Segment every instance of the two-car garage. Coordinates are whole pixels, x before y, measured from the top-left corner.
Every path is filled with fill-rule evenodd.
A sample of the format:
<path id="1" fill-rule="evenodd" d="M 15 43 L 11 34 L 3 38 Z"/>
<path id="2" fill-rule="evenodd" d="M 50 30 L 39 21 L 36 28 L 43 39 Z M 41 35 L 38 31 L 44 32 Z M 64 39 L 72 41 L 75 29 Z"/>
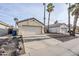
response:
<path id="1" fill-rule="evenodd" d="M 42 28 L 38 26 L 23 26 L 21 29 L 22 33 L 24 36 L 28 35 L 41 34 L 43 32 L 41 30 Z"/>
<path id="2" fill-rule="evenodd" d="M 44 25 L 40 22 L 34 18 L 30 18 L 32 19 L 27 20 L 29 19 L 25 20 L 27 21 L 22 21 L 18 23 L 19 29 L 19 34 L 23 35 L 24 37 L 28 35 L 30 35 L 43 34 L 44 32 Z"/>

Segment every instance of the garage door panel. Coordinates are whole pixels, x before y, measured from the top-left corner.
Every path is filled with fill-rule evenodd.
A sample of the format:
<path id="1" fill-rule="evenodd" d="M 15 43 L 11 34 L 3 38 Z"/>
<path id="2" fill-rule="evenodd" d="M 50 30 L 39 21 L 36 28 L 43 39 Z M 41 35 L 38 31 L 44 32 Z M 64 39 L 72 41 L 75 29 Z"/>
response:
<path id="1" fill-rule="evenodd" d="M 36 34 L 41 34 L 41 32 L 42 28 L 40 27 L 28 26 L 30 27 L 27 26 L 25 26 L 21 28 L 21 32 L 23 36 Z"/>

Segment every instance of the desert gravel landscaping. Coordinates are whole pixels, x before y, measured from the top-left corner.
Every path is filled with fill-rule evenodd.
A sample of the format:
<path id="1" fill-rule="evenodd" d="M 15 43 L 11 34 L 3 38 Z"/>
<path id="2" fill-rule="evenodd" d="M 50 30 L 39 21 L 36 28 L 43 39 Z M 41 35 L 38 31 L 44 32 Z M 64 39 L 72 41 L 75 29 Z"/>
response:
<path id="1" fill-rule="evenodd" d="M 74 36 L 76 37 L 72 36 L 71 36 L 67 34 L 48 34 L 49 37 L 54 38 L 60 41 L 64 42 L 77 38 L 79 38 L 79 36 Z"/>

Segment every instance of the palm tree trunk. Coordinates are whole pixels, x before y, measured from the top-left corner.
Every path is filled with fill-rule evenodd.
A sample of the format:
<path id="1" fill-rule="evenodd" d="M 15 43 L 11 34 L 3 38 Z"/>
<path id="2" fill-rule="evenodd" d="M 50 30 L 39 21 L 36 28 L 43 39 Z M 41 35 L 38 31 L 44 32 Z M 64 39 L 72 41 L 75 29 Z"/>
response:
<path id="1" fill-rule="evenodd" d="M 50 13 L 49 11 L 48 20 L 48 31 L 49 33 L 49 29 L 50 19 Z"/>
<path id="2" fill-rule="evenodd" d="M 44 7 L 44 34 L 45 32 L 45 11 L 46 7 L 45 3 L 43 3 Z"/>
<path id="3" fill-rule="evenodd" d="M 79 15 L 75 15 L 74 19 L 74 23 L 73 28 L 72 36 L 75 36 L 75 31 L 77 22 L 78 16 Z"/>
<path id="4" fill-rule="evenodd" d="M 71 35 L 70 24 L 70 11 L 68 7 L 68 24 L 69 30 L 68 30 L 70 35 Z M 69 2 L 69 6 L 70 8 L 70 4 Z"/>

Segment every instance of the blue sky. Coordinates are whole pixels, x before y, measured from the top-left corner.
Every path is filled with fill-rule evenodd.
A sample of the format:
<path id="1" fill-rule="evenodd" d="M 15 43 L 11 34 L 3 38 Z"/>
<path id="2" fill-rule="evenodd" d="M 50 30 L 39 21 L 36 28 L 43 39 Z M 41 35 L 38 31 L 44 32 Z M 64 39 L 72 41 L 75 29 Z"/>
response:
<path id="1" fill-rule="evenodd" d="M 0 21 L 6 22 L 7 23 L 11 25 L 14 25 L 15 24 L 13 19 L 15 18 L 13 17 L 17 17 L 20 21 L 21 20 L 29 18 L 34 17 L 42 22 L 43 22 L 43 4 L 41 3 L 0 3 Z M 67 6 L 65 3 L 54 3 L 55 9 L 54 7 L 54 11 L 52 11 L 51 16 L 51 18 L 50 23 L 53 24 L 55 20 L 56 21 L 57 20 L 62 23 L 66 23 L 67 25 L 68 21 L 67 16 L 68 11 L 67 13 L 68 4 Z M 46 23 L 47 25 L 48 14 L 47 10 L 46 13 Z M 73 23 L 73 20 L 70 22 Z"/>

